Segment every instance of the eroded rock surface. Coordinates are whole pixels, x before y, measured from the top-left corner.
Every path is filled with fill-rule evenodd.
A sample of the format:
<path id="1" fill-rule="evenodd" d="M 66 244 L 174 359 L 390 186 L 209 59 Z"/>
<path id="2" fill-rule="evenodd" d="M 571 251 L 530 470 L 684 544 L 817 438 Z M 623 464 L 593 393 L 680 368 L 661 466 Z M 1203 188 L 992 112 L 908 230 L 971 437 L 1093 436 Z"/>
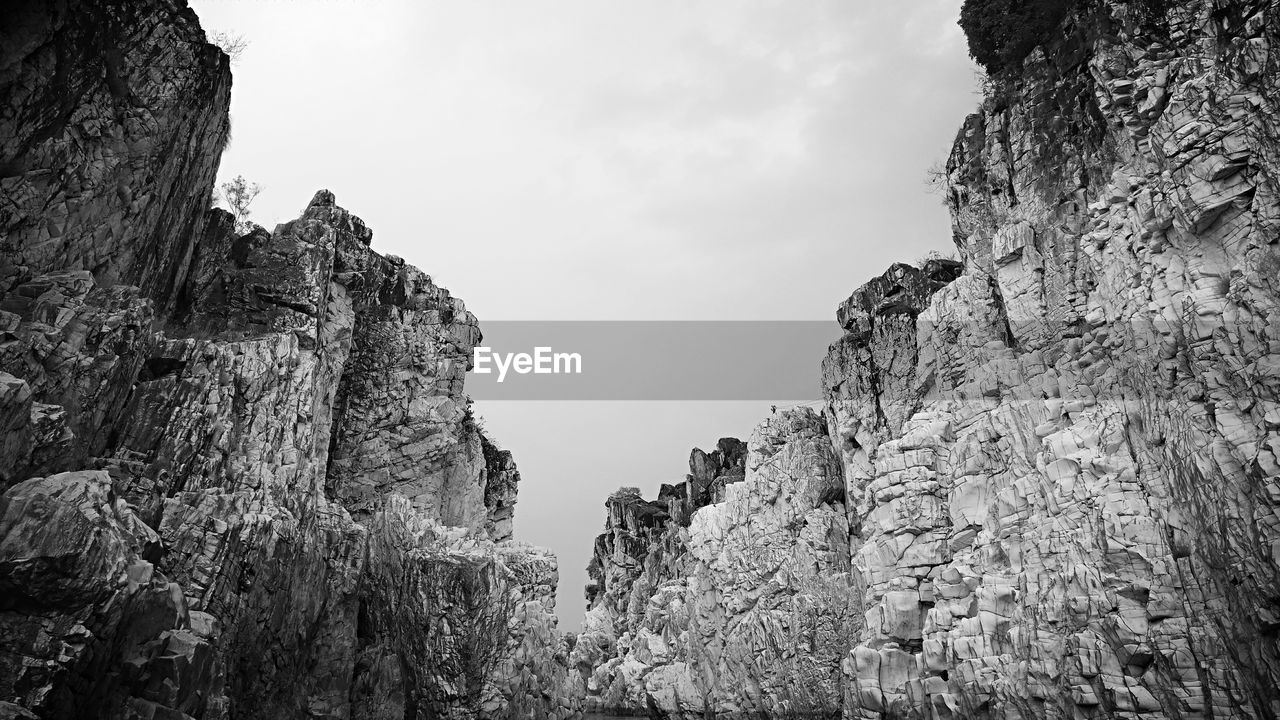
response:
<path id="1" fill-rule="evenodd" d="M 850 643 L 851 592 L 848 571 L 848 530 L 840 468 L 821 417 L 808 410 L 783 411 L 761 425 L 747 444 L 722 440 L 716 453 L 692 452 L 689 477 L 681 490 L 665 485 L 657 503 L 644 501 L 633 487 L 611 496 L 606 532 L 597 539 L 587 596 L 591 606 L 571 659 L 581 674 L 589 708 L 673 717 L 839 715 L 839 662 Z M 688 511 L 688 497 L 701 497 L 703 504 Z"/>
<path id="2" fill-rule="evenodd" d="M 182 3 L 154 0 L 134 3 L 20 3 L 6 10 L 0 54 L 0 187 L 0 330 L 0 716 L 58 718 L 557 718 L 571 715 L 567 646 L 555 628 L 556 560 L 546 551 L 510 541 L 519 470 L 473 421 L 462 381 L 480 329 L 463 304 L 414 267 L 372 251 L 370 230 L 322 190 L 293 222 L 237 236 L 227 213 L 207 208 L 227 125 L 229 66 Z"/>
<path id="3" fill-rule="evenodd" d="M 1092 2 L 1068 21 L 1064 38 L 1038 50 L 963 126 L 948 166 L 955 235 L 966 265 L 963 276 L 916 299 L 909 313 L 873 316 L 867 348 L 847 352 L 848 338 L 834 348 L 824 369 L 833 433 L 841 451 L 856 535 L 853 561 L 865 585 L 863 638 L 846 660 L 846 717 L 1275 717 L 1280 710 L 1280 553 L 1280 468 L 1276 461 L 1277 345 L 1277 178 L 1280 129 L 1275 112 L 1277 7 L 1257 2 L 1168 4 L 1155 16 L 1138 4 Z M 884 291 L 874 284 L 863 291 L 872 307 Z"/>
<path id="4" fill-rule="evenodd" d="M 678 570 L 651 590 L 623 559 L 614 563 L 648 598 L 645 605 L 594 602 L 576 658 L 596 635 L 618 638 L 586 686 L 631 707 L 659 716 L 743 715 L 798 716 L 812 711 L 849 718 L 1272 718 L 1280 716 L 1280 302 L 1280 85 L 1280 6 L 1254 0 L 1133 3 L 1091 0 L 1070 13 L 1058 36 L 1031 54 L 1021 69 L 995 81 L 980 111 L 964 122 L 947 165 L 949 203 L 962 264 L 895 265 L 841 304 L 836 317 L 846 332 L 822 364 L 834 468 L 810 461 L 780 486 L 752 483 L 772 434 L 751 441 L 746 481 L 729 488 L 723 501 L 694 510 Z M 780 594 L 764 523 L 789 502 L 810 509 L 775 552 L 833 572 L 849 561 L 850 628 L 810 634 L 814 644 L 791 644 L 793 656 L 770 654 L 792 628 L 754 623 L 764 598 L 808 598 L 814 593 Z M 847 516 L 836 518 L 806 499 L 831 476 L 842 479 Z M 769 676 L 801 656 L 812 661 L 784 673 L 807 700 L 786 705 Z M 816 558 L 821 537 L 832 538 L 827 559 Z M 664 536 L 640 535 L 653 553 Z"/>

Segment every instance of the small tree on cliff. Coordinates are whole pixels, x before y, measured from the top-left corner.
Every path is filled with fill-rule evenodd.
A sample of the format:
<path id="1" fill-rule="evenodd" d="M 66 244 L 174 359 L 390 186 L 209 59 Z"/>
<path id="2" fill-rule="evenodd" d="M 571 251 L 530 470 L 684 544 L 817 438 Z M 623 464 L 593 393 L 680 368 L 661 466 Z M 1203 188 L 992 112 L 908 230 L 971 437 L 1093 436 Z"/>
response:
<path id="1" fill-rule="evenodd" d="M 263 189 L 257 182 L 250 184 L 241 174 L 231 180 L 221 184 L 220 191 L 215 197 L 234 217 L 236 231 L 243 234 L 248 232 L 254 225 L 249 219 L 251 212 L 249 207 Z"/>
<path id="2" fill-rule="evenodd" d="M 207 34 L 207 38 L 210 43 L 220 48 L 229 58 L 231 64 L 237 64 L 250 43 L 242 35 L 221 31 L 212 31 Z"/>

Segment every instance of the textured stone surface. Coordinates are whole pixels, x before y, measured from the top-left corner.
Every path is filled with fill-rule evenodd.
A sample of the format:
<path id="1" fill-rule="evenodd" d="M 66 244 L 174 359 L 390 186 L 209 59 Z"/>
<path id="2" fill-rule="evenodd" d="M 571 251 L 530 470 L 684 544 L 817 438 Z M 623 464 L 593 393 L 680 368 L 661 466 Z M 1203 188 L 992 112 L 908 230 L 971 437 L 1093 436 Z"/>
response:
<path id="1" fill-rule="evenodd" d="M 642 531 L 615 507 L 645 507 L 633 494 L 611 500 L 610 541 L 596 547 L 605 580 L 574 651 L 591 701 L 661 716 L 826 714 L 854 718 L 1272 718 L 1280 716 L 1280 331 L 1280 122 L 1278 118 L 1280 6 L 1256 0 L 1130 3 L 1091 0 L 1070 15 L 1056 39 L 1030 55 L 1021 71 L 994 82 L 980 111 L 964 122 L 947 165 L 948 199 L 963 265 L 934 261 L 919 269 L 897 264 L 839 305 L 836 318 L 847 334 L 832 346 L 821 368 L 834 469 L 811 457 L 775 486 L 757 459 L 769 456 L 775 418 L 751 442 L 745 479 L 712 504 L 693 511 L 687 535 Z M 787 629 L 759 621 L 760 609 L 793 608 L 784 618 L 824 616 L 813 591 L 778 593 L 777 556 L 828 570 L 852 568 L 827 594 L 848 619 L 774 654 Z M 843 482 L 849 539 L 836 542 L 845 521 L 809 500 L 832 477 Z M 767 527 L 787 505 L 808 509 L 776 546 Z M 626 612 L 608 588 L 630 578 Z"/>
<path id="2" fill-rule="evenodd" d="M 238 237 L 226 212 L 207 209 L 225 131 L 229 75 L 225 57 L 205 41 L 193 14 L 175 2 L 19 4 L 7 18 L 0 53 L 0 135 L 3 139 L 0 264 L 0 650 L 0 715 L 10 717 L 197 718 L 562 718 L 574 713 L 566 641 L 557 634 L 553 608 L 558 566 L 549 552 L 510 541 L 519 474 L 510 453 L 501 450 L 474 424 L 461 382 L 480 329 L 463 304 L 417 269 L 370 250 L 370 229 L 321 190 L 297 220 Z"/>
<path id="3" fill-rule="evenodd" d="M 771 717 L 793 715 L 834 716 L 840 714 L 839 663 L 850 642 L 851 593 L 848 572 L 848 530 L 840 468 L 821 417 L 808 410 L 783 411 L 761 425 L 746 448 L 736 440 L 722 440 L 716 453 L 692 452 L 690 474 L 681 492 L 665 485 L 658 502 L 645 502 L 634 488 L 624 489 L 610 498 L 607 531 L 597 539 L 588 594 L 590 609 L 571 658 L 581 675 L 588 708 L 666 716 Z M 704 504 L 684 516 L 668 512 L 669 508 L 685 509 L 685 497 L 702 497 Z"/>
<path id="4" fill-rule="evenodd" d="M 1144 16 L 1139 5 L 1094 1 L 1070 21 L 1064 39 L 1032 54 L 1021 76 L 1007 80 L 963 126 L 947 167 L 955 235 L 966 264 L 962 277 L 913 299 L 909 313 L 874 317 L 864 348 L 848 336 L 834 347 L 823 369 L 832 428 L 843 461 L 855 534 L 853 561 L 864 585 L 862 639 L 845 661 L 845 717 L 1275 717 L 1279 711 L 1280 576 L 1276 402 L 1277 213 L 1276 36 L 1279 13 L 1273 2 L 1197 2 L 1169 4 L 1167 15 Z M 872 306 L 884 288 L 874 283 L 863 290 Z"/>
<path id="5" fill-rule="evenodd" d="M 207 42 L 193 12 L 174 0 L 137 3 L 19 0 L 7 4 L 0 45 L 0 181 L 0 248 L 6 264 L 4 291 L 18 281 L 56 271 L 91 270 L 104 288 L 121 282 L 141 287 L 143 294 L 167 308 L 182 283 L 193 246 L 193 233 L 201 220 L 230 128 L 227 113 L 231 81 L 227 57 Z"/>

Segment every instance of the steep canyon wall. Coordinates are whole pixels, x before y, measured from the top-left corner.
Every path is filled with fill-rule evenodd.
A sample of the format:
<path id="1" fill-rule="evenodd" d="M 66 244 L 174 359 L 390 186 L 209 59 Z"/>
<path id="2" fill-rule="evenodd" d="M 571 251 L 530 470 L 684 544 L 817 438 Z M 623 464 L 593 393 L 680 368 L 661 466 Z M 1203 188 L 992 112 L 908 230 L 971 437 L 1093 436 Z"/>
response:
<path id="1" fill-rule="evenodd" d="M 7 6 L 0 51 L 0 394 L 0 717 L 201 718 L 562 718 L 574 713 L 566 688 L 568 648 L 555 629 L 556 560 L 549 552 L 511 541 L 518 472 L 510 455 L 493 444 L 474 423 L 462 382 L 480 328 L 465 306 L 418 269 L 370 250 L 372 231 L 321 190 L 295 221 L 240 235 L 227 214 L 208 205 L 226 135 L 231 79 L 227 57 L 207 41 L 192 10 L 173 0 L 122 3 L 68 0 Z"/>
<path id="2" fill-rule="evenodd" d="M 606 705 L 670 717 L 815 715 L 851 718 L 1280 718 L 1280 224 L 1279 7 L 1275 2 L 1210 0 L 1176 3 L 1083 1 L 1021 67 L 994 79 L 980 110 L 965 121 L 947 163 L 947 197 L 961 261 L 895 266 L 853 294 L 836 313 L 845 334 L 822 364 L 825 418 L 790 410 L 765 422 L 747 457 L 771 456 L 773 427 L 807 424 L 826 433 L 776 491 L 765 462 L 750 459 L 742 490 L 695 512 L 687 529 L 645 530 L 610 519 L 611 534 L 636 538 L 627 548 L 597 546 L 597 558 L 643 590 L 622 609 L 595 599 L 574 658 L 585 659 L 583 642 L 611 627 L 612 661 L 579 663 L 585 691 Z M 851 626 L 797 637 L 799 618 L 820 618 L 848 607 Z M 666 551 L 674 534 L 685 544 L 674 572 L 654 573 L 647 558 Z M 790 534 L 773 555 L 756 552 L 771 534 L 759 524 L 781 517 Z M 813 659 L 811 670 L 781 670 L 800 655 Z M 756 622 L 766 597 L 777 624 Z M 843 493 L 813 492 L 836 479 Z M 629 672 L 624 693 L 606 689 Z"/>

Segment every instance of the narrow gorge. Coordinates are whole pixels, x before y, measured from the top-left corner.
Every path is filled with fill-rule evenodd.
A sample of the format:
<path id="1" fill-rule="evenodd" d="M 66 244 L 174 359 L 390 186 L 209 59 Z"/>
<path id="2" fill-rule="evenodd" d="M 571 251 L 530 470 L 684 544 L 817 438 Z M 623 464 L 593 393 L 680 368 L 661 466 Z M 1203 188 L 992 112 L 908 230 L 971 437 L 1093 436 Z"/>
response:
<path id="1" fill-rule="evenodd" d="M 1278 0 L 1085 0 L 1060 4 L 1049 32 L 1001 61 L 952 146 L 942 179 L 958 257 L 892 265 L 837 306 L 838 339 L 815 365 L 822 402 L 775 409 L 749 436 L 691 452 L 688 475 L 648 500 L 633 486 L 613 493 L 593 549 L 582 631 L 564 634 L 556 619 L 557 557 L 513 537 L 520 470 L 477 421 L 463 383 L 482 327 L 462 302 L 406 261 L 374 251 L 373 231 L 321 189 L 294 220 L 244 233 L 210 199 L 230 130 L 231 66 L 183 0 L 17 0 L 0 19 L 0 563 L 0 719 L 211 720 L 255 718 L 568 720 L 593 712 L 669 719 L 1280 718 L 1280 50 Z"/>

